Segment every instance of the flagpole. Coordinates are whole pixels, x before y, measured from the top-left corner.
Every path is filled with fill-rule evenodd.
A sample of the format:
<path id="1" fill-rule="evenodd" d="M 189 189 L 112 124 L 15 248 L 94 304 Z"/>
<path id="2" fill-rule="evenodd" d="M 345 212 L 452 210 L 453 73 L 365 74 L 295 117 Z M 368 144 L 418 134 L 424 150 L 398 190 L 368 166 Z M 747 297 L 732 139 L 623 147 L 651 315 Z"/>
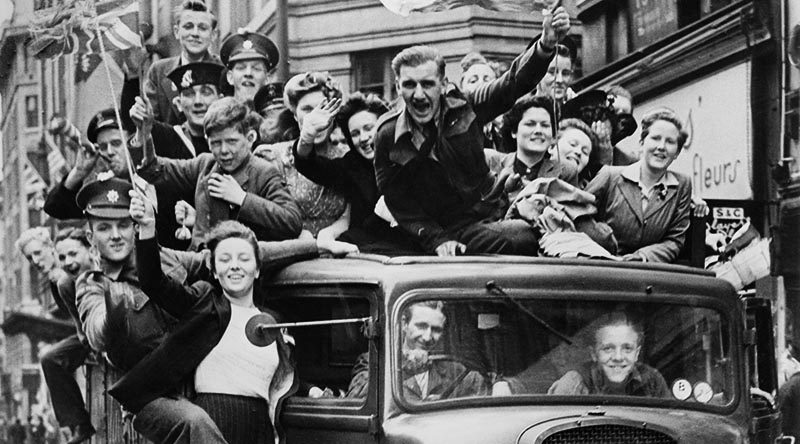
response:
<path id="1" fill-rule="evenodd" d="M 106 60 L 106 52 L 102 34 L 97 16 L 95 8 L 95 30 L 98 39 L 101 57 L 101 61 L 104 67 L 112 96 L 113 107 L 124 149 L 126 163 L 131 182 L 135 188 L 137 185 L 135 179 L 136 174 L 133 168 L 133 162 L 129 150 L 127 140 L 123 132 L 123 127 L 118 103 L 116 99 L 116 93 L 114 87 L 110 69 Z"/>

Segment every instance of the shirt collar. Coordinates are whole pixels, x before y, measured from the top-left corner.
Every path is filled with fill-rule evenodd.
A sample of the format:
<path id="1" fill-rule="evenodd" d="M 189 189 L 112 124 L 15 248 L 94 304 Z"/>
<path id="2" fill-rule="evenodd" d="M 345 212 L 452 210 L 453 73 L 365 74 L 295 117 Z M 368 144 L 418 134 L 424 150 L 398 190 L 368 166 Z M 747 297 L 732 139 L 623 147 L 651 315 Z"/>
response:
<path id="1" fill-rule="evenodd" d="M 443 93 L 440 99 L 441 107 L 439 112 L 435 118 L 437 128 L 441 127 L 443 117 L 449 110 L 461 107 L 468 103 L 465 99 L 453 94 L 456 88 L 453 84 L 446 85 Z M 421 131 L 408 114 L 405 102 L 401 99 L 401 108 L 395 128 L 395 142 L 405 134 L 414 131 Z"/>
<path id="2" fill-rule="evenodd" d="M 523 177 L 529 180 L 538 176 L 544 162 L 548 155 L 543 156 L 539 161 L 530 166 L 527 165 L 523 162 L 515 155 L 514 158 L 513 169 L 514 173 L 518 174 Z"/>
<path id="3" fill-rule="evenodd" d="M 637 184 L 640 184 L 640 177 L 642 160 L 634 163 L 623 168 L 621 172 L 621 176 Z M 665 173 L 653 187 L 660 185 L 667 187 L 677 187 L 679 184 L 677 177 L 673 172 L 668 170 Z"/>

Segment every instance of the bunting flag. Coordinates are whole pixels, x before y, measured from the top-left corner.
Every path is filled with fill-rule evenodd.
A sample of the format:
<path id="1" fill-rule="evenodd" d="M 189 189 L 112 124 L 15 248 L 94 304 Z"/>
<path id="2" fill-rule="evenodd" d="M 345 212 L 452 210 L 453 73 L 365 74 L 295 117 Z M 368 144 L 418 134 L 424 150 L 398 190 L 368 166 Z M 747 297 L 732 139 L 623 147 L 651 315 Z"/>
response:
<path id="1" fill-rule="evenodd" d="M 49 183 L 55 183 L 59 182 L 67 172 L 67 163 L 65 158 L 58 146 L 54 144 L 52 137 L 42 137 L 42 144 L 47 152 L 47 161 L 49 176 Z"/>
<path id="2" fill-rule="evenodd" d="M 33 39 L 30 49 L 37 58 L 52 58 L 68 53 L 101 53 L 101 43 L 98 37 L 98 29 L 102 39 L 102 43 L 106 51 L 124 50 L 142 46 L 141 38 L 138 32 L 138 21 L 139 3 L 134 0 L 71 0 L 56 8 L 52 8 L 37 12 L 36 17 L 32 22 L 30 29 Z"/>
<path id="3" fill-rule="evenodd" d="M 26 195 L 30 196 L 42 192 L 48 188 L 46 183 L 40 174 L 27 158 L 25 158 L 23 166 L 23 185 Z"/>
<path id="4" fill-rule="evenodd" d="M 102 58 L 99 54 L 91 53 L 76 54 L 75 73 L 75 81 L 79 83 L 84 82 L 89 78 L 102 61 Z"/>
<path id="5" fill-rule="evenodd" d="M 539 1 L 533 0 L 381 0 L 382 4 L 393 13 L 403 16 L 407 16 L 412 12 L 433 12 L 447 10 L 465 6 L 474 6 L 493 11 L 527 13 L 538 11 L 548 7 L 554 1 L 540 0 Z"/>

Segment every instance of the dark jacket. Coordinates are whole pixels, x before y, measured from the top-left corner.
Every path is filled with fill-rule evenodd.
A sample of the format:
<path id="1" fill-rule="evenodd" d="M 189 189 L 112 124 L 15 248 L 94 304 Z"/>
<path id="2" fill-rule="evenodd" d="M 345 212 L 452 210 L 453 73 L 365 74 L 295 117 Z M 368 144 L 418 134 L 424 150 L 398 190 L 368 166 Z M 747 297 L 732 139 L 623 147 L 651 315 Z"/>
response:
<path id="1" fill-rule="evenodd" d="M 204 136 L 197 137 L 189 135 L 188 131 L 183 130 L 185 123 L 177 126 L 187 137 L 191 142 L 194 148 L 194 153 L 188 148 L 176 131 L 176 126 L 168 124 L 158 121 L 154 121 L 151 134 L 156 153 L 158 156 L 176 159 L 190 159 L 202 153 L 209 152 L 208 143 Z"/>
<path id="2" fill-rule="evenodd" d="M 533 89 L 545 73 L 552 54 L 545 54 L 540 48 L 541 44 L 535 44 L 513 61 L 509 70 L 503 76 L 465 96 L 452 84 L 447 87 L 441 100 L 442 110 L 436 143 L 430 155 L 421 157 L 411 140 L 411 133 L 397 130 L 412 125 L 403 105 L 397 112 L 385 114 L 379 121 L 375 141 L 375 166 L 378 189 L 385 196 L 386 204 L 401 227 L 418 238 L 427 250 L 432 251 L 440 244 L 453 238 L 448 232 L 485 219 L 497 220 L 501 217 L 503 200 L 500 196 L 489 196 L 494 181 L 486 163 L 483 150 L 483 126 L 512 106 L 516 99 Z"/>
<path id="3" fill-rule="evenodd" d="M 235 172 L 230 173 L 247 194 L 241 207 L 233 206 L 222 200 L 211 196 L 208 189 L 208 177 L 214 173 L 223 173 L 211 153 L 204 153 L 193 159 L 183 160 L 168 159 L 160 157 L 139 169 L 141 176 L 155 185 L 157 190 L 167 188 L 176 193 L 180 198 L 194 203 L 197 212 L 192 241 L 192 249 L 197 248 L 203 241 L 206 233 L 217 223 L 224 220 L 237 220 L 249 226 L 255 233 L 258 239 L 267 241 L 290 239 L 298 237 L 302 228 L 301 213 L 275 166 L 263 159 L 250 155 Z"/>
<path id="4" fill-rule="evenodd" d="M 685 236 L 690 224 L 691 180 L 682 174 L 672 173 L 678 183 L 674 186 L 668 186 L 649 202 L 646 211 L 642 212 L 642 193 L 637 183 L 629 179 L 623 174 L 626 169 L 639 168 L 639 162 L 628 166 L 607 166 L 601 169 L 597 176 L 587 186 L 584 190 L 595 195 L 597 211 L 596 221 L 607 223 L 612 229 L 618 243 L 618 254 L 622 255 L 635 253 L 643 255 L 650 262 L 672 262 L 678 255 L 684 244 Z"/>
<path id="5" fill-rule="evenodd" d="M 504 186 L 506 179 L 516 173 L 523 174 L 515 169 L 515 164 L 517 160 L 516 153 L 503 153 L 490 149 L 486 149 L 485 154 L 488 167 L 496 176 L 496 182 L 495 186 Z M 538 170 L 534 176 L 524 178 L 528 181 L 538 178 L 559 178 L 575 186 L 578 178 L 573 174 L 569 174 L 567 170 L 561 166 L 558 162 L 553 160 L 549 155 L 545 155 L 538 165 Z M 506 190 L 508 201 L 512 202 L 524 187 L 525 183 L 522 180 L 514 190 Z"/>
<path id="6" fill-rule="evenodd" d="M 372 162 L 351 149 L 343 157 L 331 159 L 316 155 L 315 149 L 306 157 L 299 156 L 297 152 L 297 141 L 293 146 L 293 151 L 295 166 L 300 173 L 318 184 L 331 188 L 345 197 L 351 206 L 351 226 L 372 227 L 379 225 L 387 225 L 373 211 L 379 195 Z"/>
<path id="7" fill-rule="evenodd" d="M 577 369 L 568 372 L 550 387 L 547 394 L 564 395 L 580 395 L 609 394 L 608 382 L 602 370 L 593 362 L 586 362 Z M 625 383 L 625 394 L 632 396 L 667 398 L 671 397 L 671 393 L 663 376 L 654 368 L 642 363 L 636 363 L 631 373 Z"/>
<path id="8" fill-rule="evenodd" d="M 154 239 L 137 241 L 137 259 L 139 275 L 142 288 L 152 301 L 180 320 L 179 324 L 163 343 L 112 386 L 109 393 L 130 411 L 137 412 L 148 403 L 157 398 L 173 392 L 188 378 L 192 377 L 197 367 L 213 348 L 218 344 L 230 321 L 231 313 L 230 303 L 218 286 L 202 280 L 190 286 L 184 285 L 165 275 L 158 263 L 158 245 Z M 270 385 L 270 416 L 278 434 L 280 430 L 276 414 L 280 401 L 297 389 L 297 383 L 289 348 L 278 334 L 279 365 Z M 274 244 L 275 248 L 262 253 L 272 266 L 316 256 L 316 247 L 314 241 L 294 241 Z"/>

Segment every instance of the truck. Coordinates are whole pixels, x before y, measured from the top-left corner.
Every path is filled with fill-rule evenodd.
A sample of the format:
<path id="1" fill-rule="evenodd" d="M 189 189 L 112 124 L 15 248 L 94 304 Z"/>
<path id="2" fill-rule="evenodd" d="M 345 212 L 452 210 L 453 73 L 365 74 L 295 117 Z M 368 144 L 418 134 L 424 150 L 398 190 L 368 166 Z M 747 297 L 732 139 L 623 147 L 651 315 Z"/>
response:
<path id="1" fill-rule="evenodd" d="M 780 414 L 773 397 L 777 388 L 770 301 L 751 295 L 742 298 L 728 283 L 703 270 L 677 265 L 630 263 L 594 260 L 481 256 L 442 258 L 359 255 L 343 259 L 317 259 L 288 266 L 270 280 L 265 305 L 285 316 L 280 319 L 252 319 L 250 333 L 254 341 L 272 325 L 282 327 L 293 337 L 301 390 L 285 402 L 280 423 L 289 443 L 586 443 L 791 443 L 794 439 L 780 435 Z M 639 361 L 662 375 L 669 392 L 660 396 L 621 393 L 547 394 L 553 383 L 566 373 L 590 364 L 597 320 L 621 311 L 641 325 Z M 428 352 L 429 369 L 448 361 L 460 374 L 444 378 L 436 396 L 419 396 L 407 371 L 403 343 L 411 305 L 437 303 L 446 319 L 435 347 Z M 348 393 L 356 370 L 369 377 L 366 389 L 358 397 Z M 516 380 L 514 392 L 497 395 L 496 383 Z M 468 379 L 473 390 L 461 389 Z"/>

